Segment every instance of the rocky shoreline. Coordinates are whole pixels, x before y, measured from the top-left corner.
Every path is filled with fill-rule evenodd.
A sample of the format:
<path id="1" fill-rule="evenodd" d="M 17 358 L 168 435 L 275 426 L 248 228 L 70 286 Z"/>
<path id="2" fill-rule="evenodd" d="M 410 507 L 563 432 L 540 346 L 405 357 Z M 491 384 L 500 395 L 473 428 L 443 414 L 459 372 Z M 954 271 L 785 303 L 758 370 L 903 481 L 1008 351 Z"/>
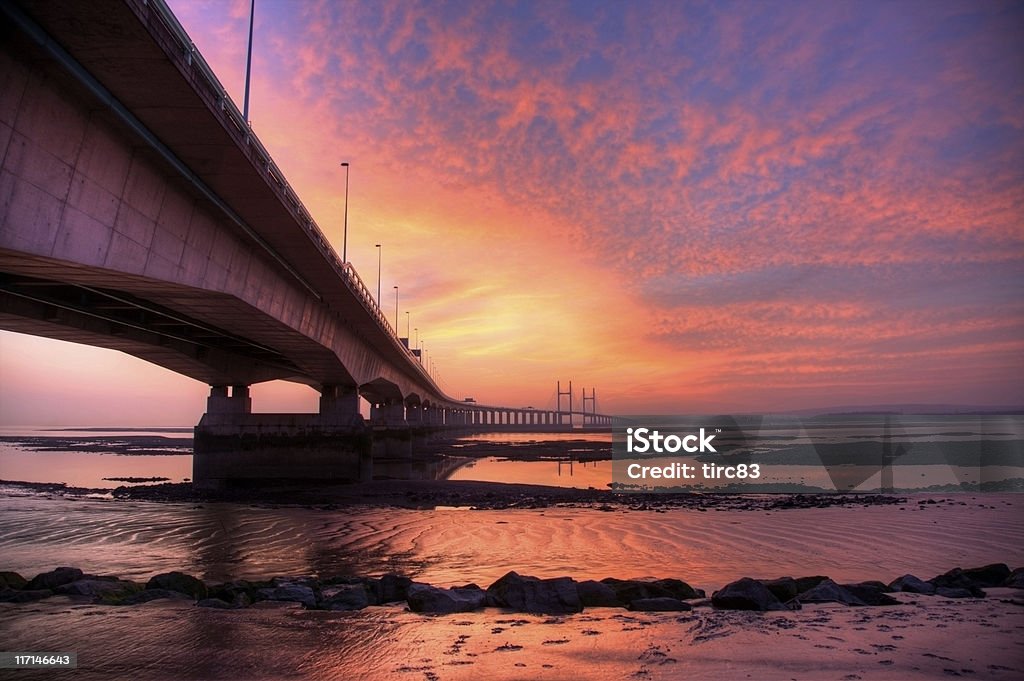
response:
<path id="1" fill-rule="evenodd" d="M 175 571 L 155 575 L 144 584 L 111 576 L 90 575 L 75 567 L 60 567 L 28 579 L 13 571 L 0 571 L 0 602 L 25 603 L 60 596 L 101 605 L 128 606 L 163 599 L 189 601 L 200 607 L 241 610 L 264 602 L 295 603 L 312 610 L 351 611 L 379 605 L 405 603 L 411 612 L 430 614 L 466 613 L 488 608 L 528 614 L 569 615 L 595 607 L 624 608 L 633 611 L 660 612 L 683 611 L 704 607 L 722 610 L 768 611 L 797 610 L 809 603 L 837 603 L 848 606 L 901 606 L 892 593 L 910 594 L 915 598 L 984 599 L 989 588 L 1024 589 L 1024 568 L 1010 569 L 1006 564 L 998 563 L 976 568 L 955 568 L 925 581 L 909 573 L 887 582 L 873 580 L 841 585 L 825 576 L 785 577 L 765 581 L 746 577 L 728 583 L 708 597 L 705 591 L 676 578 L 577 580 L 568 576 L 542 579 L 510 571 L 485 589 L 475 584 L 446 588 L 418 582 L 404 575 L 315 577 L 309 576 L 278 576 L 264 581 L 236 580 L 211 585 L 193 576 Z M 1013 598 L 1012 603 L 1024 606 L 1024 600 Z"/>
<path id="2" fill-rule="evenodd" d="M 287 505 L 330 509 L 352 506 L 369 506 L 414 509 L 430 509 L 438 507 L 462 507 L 474 510 L 539 509 L 554 507 L 588 507 L 609 511 L 617 510 L 660 511 L 682 508 L 702 512 L 710 510 L 751 510 L 766 511 L 815 508 L 884 506 L 906 504 L 908 497 L 884 494 L 835 493 L 819 494 L 754 494 L 705 492 L 649 493 L 619 492 L 603 489 L 585 489 L 526 484 L 443 480 L 378 480 L 363 483 L 309 486 L 287 485 L 242 487 L 218 491 L 201 490 L 188 483 L 164 483 L 108 489 L 72 487 L 63 484 L 0 480 L 1 485 L 32 493 L 70 498 L 83 498 L 107 495 L 117 500 L 181 503 L 230 503 Z M 951 497 L 919 503 L 963 504 Z"/>

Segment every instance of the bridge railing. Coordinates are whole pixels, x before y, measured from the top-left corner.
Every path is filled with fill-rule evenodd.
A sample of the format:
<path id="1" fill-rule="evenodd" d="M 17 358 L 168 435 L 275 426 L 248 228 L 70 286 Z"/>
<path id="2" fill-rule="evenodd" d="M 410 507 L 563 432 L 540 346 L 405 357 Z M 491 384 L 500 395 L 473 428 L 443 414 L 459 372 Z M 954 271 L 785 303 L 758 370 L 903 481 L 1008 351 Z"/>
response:
<path id="1" fill-rule="evenodd" d="M 173 48 L 190 69 L 185 69 L 194 87 L 224 118 L 228 132 L 234 136 L 241 149 L 245 150 L 254 166 L 262 170 L 270 187 L 277 193 L 311 240 L 363 307 L 404 353 L 419 373 L 443 395 L 418 358 L 406 343 L 402 343 L 395 329 L 391 326 L 376 300 L 361 279 L 351 263 L 343 262 L 271 157 L 196 46 L 164 0 L 135 0 L 152 9 L 159 21 L 157 25 L 150 24 L 150 28 L 160 30 L 162 39 L 171 42 Z"/>

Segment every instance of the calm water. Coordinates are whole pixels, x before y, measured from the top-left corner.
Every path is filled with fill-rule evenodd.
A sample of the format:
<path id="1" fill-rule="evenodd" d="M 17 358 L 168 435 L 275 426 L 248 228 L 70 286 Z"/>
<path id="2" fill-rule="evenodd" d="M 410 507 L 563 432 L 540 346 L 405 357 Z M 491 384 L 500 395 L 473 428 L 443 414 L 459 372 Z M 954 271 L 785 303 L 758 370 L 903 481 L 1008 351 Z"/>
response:
<path id="1" fill-rule="evenodd" d="M 911 416 L 852 415 L 801 419 L 793 417 L 743 417 L 734 419 L 718 438 L 719 448 L 731 456 L 761 463 L 763 475 L 751 492 L 807 489 L 871 491 L 890 486 L 899 489 L 927 489 L 936 486 L 976 488 L 981 484 L 1024 478 L 1024 417 L 991 415 Z M 174 442 L 191 438 L 191 429 L 117 430 L 46 428 L 0 428 L 0 436 L 31 438 L 59 439 L 58 451 L 44 451 L 38 442 L 29 444 L 0 441 L 0 479 L 36 482 L 62 482 L 72 486 L 109 489 L 126 483 L 103 478 L 166 478 L 173 483 L 190 480 L 192 464 L 189 449 L 174 449 Z M 678 456 L 609 461 L 579 462 L 570 445 L 558 460 L 514 461 L 498 456 L 428 465 L 381 461 L 374 467 L 378 477 L 418 477 L 534 484 L 605 489 L 613 482 L 636 482 L 623 476 L 624 464 L 635 461 L 651 467 L 683 462 L 698 468 L 708 459 Z M 508 457 L 518 450 L 528 451 L 532 441 L 578 441 L 612 443 L 611 433 L 500 433 L 463 437 L 466 444 L 474 440 L 511 446 Z M 736 484 L 728 479 L 700 479 L 686 482 L 691 488 L 712 490 Z M 896 453 L 893 464 L 884 471 L 877 461 L 886 449 Z M 91 452 L 75 444 L 89 442 Z M 139 449 L 158 452 L 137 456 Z M 106 443 L 115 453 L 100 451 Z M 649 480 L 638 485 L 656 486 Z M 676 480 L 658 484 L 677 485 Z"/>

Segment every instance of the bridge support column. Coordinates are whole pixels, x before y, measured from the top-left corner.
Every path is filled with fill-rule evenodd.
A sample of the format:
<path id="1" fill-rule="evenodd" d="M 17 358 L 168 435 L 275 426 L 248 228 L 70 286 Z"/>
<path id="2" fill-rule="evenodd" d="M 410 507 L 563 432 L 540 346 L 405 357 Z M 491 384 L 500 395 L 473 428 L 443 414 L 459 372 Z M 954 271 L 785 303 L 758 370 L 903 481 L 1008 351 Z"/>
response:
<path id="1" fill-rule="evenodd" d="M 361 424 L 363 420 L 360 411 L 358 388 L 326 384 L 321 388 L 320 407 L 320 420 L 323 425 L 336 425 L 347 426 Z"/>
<path id="2" fill-rule="evenodd" d="M 252 404 L 248 385 L 237 385 L 232 387 L 230 397 L 228 391 L 228 386 L 220 385 L 214 385 L 211 389 L 207 402 L 207 413 L 216 414 L 250 414 L 252 410 Z"/>
<path id="3" fill-rule="evenodd" d="M 390 400 L 383 403 L 376 403 L 371 406 L 371 422 L 373 429 L 373 454 L 375 459 L 387 458 L 392 459 L 410 459 L 412 454 L 412 433 L 406 418 L 406 411 L 405 404 L 400 400 Z"/>

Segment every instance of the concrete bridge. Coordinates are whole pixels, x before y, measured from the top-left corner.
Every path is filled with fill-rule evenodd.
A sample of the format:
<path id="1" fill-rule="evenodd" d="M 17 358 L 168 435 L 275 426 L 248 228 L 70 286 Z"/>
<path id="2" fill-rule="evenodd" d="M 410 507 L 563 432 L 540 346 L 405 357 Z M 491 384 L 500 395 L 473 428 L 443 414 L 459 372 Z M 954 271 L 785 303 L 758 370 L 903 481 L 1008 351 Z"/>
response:
<path id="1" fill-rule="evenodd" d="M 387 319 L 351 264 L 343 263 L 162 0 L 0 0 L 0 211 L 0 328 L 123 351 L 211 385 L 206 411 L 195 431 L 195 480 L 213 484 L 237 478 L 351 478 L 371 475 L 373 456 L 407 454 L 419 439 L 440 428 L 570 430 L 572 412 L 501 407 L 454 400 L 440 389 Z M 317 414 L 253 414 L 249 386 L 276 378 L 305 383 L 321 392 Z M 610 426 L 610 416 L 592 413 L 576 417 L 588 426 Z M 371 405 L 369 423 L 360 414 L 361 397 Z"/>

